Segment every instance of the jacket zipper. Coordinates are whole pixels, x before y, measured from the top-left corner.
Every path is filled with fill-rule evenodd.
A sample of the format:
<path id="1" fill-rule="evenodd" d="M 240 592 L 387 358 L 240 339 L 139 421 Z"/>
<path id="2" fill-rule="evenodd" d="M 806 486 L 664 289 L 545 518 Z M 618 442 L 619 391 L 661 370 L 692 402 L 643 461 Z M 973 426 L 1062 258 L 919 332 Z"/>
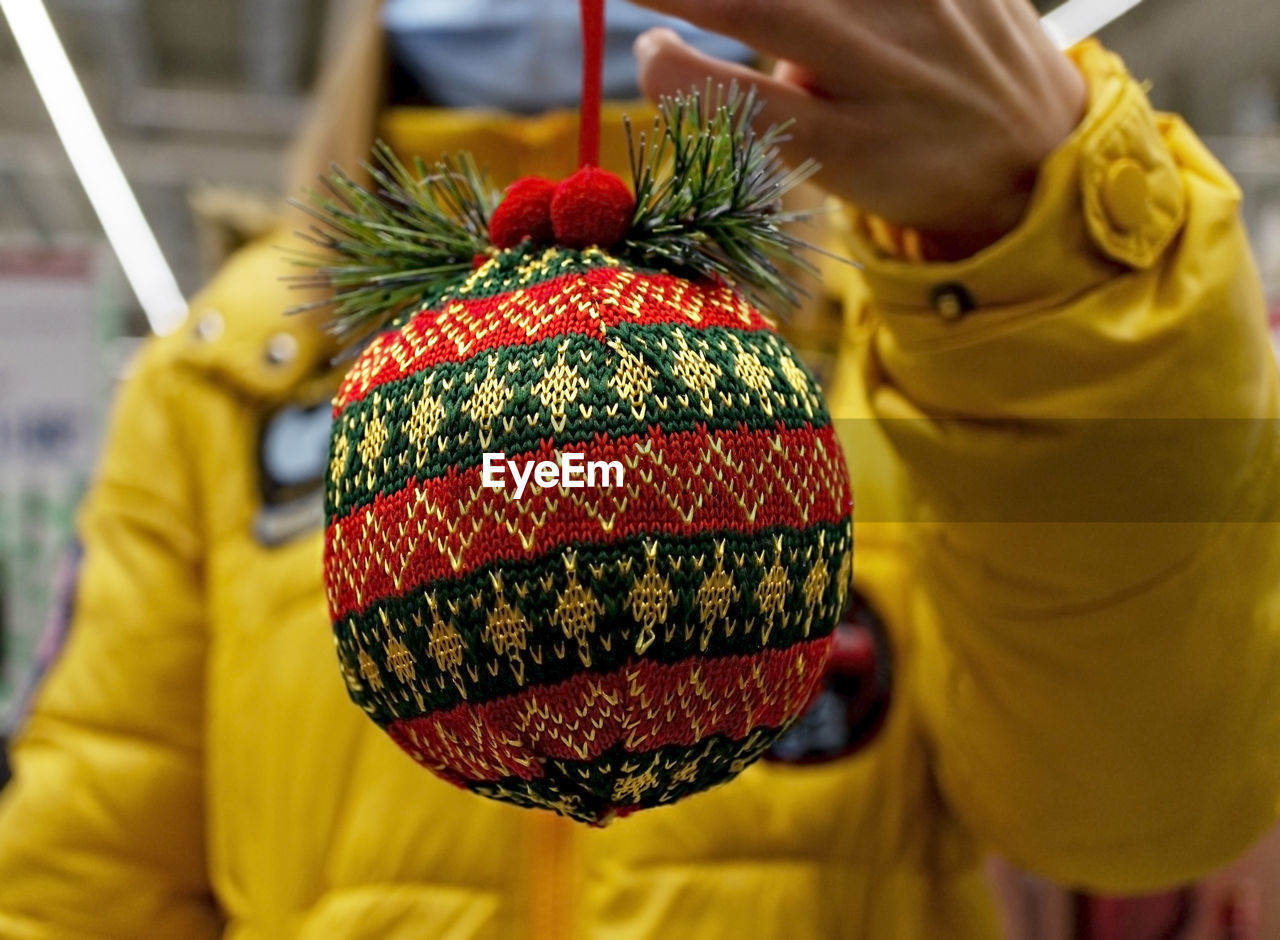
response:
<path id="1" fill-rule="evenodd" d="M 525 934 L 530 940 L 571 940 L 575 935 L 573 896 L 575 892 L 574 839 L 573 822 L 545 810 L 527 810 L 531 817 L 528 829 L 530 842 L 527 858 L 530 919 Z"/>

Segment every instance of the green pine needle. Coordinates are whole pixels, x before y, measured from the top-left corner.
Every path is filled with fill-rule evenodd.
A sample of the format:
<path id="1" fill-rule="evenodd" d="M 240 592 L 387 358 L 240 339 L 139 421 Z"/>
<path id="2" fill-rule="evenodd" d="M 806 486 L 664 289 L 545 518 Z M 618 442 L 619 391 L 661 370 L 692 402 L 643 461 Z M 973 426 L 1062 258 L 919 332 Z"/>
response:
<path id="1" fill-rule="evenodd" d="M 626 121 L 637 207 L 627 239 L 611 252 L 635 266 L 723 282 L 760 308 L 781 313 L 798 303 L 803 292 L 786 270 L 816 271 L 800 252 L 813 247 L 785 228 L 814 212 L 783 212 L 782 197 L 818 170 L 812 159 L 791 170 L 782 163 L 778 148 L 785 139 L 786 124 L 757 134 L 752 125 L 764 107 L 754 91 L 708 86 L 705 92 L 662 99 L 651 132 L 635 135 Z M 326 192 L 311 191 L 294 204 L 316 220 L 302 236 L 316 248 L 296 260 L 311 271 L 292 279 L 297 285 L 324 290 L 328 296 L 293 311 L 332 307 L 332 331 L 343 345 L 354 347 L 469 275 L 476 255 L 492 253 L 487 223 L 500 198 L 469 153 L 446 158 L 429 167 L 419 157 L 409 171 L 386 144 L 377 143 L 372 163 L 363 164 L 373 183 L 369 189 L 335 166 L 324 184 Z"/>
<path id="2" fill-rule="evenodd" d="M 721 281 L 740 291 L 752 304 L 781 313 L 798 303 L 803 291 L 784 270 L 792 265 L 817 273 L 799 252 L 812 247 L 785 227 L 815 213 L 782 211 L 781 197 L 815 173 L 819 166 L 811 159 L 790 170 L 782 162 L 778 149 L 789 125 L 773 126 L 758 136 L 752 125 L 763 108 L 754 88 L 744 94 L 735 84 L 726 89 L 708 84 L 706 91 L 662 99 L 651 133 L 634 135 L 629 121 L 625 122 L 631 149 L 631 164 L 638 209 L 622 255 L 635 263 Z"/>
<path id="3" fill-rule="evenodd" d="M 296 263 L 313 270 L 291 280 L 300 286 L 325 290 L 333 296 L 295 308 L 294 312 L 326 307 L 334 309 L 331 330 L 345 346 L 388 327 L 400 314 L 446 286 L 465 278 L 472 270 L 474 257 L 489 250 L 488 220 L 499 196 L 469 154 L 447 157 L 429 167 L 418 157 L 411 173 L 384 142 L 377 143 L 373 162 L 363 165 L 374 187 L 366 188 L 336 166 L 324 183 L 327 192 L 308 191 L 306 200 L 293 203 L 317 221 L 302 236 L 318 250 L 301 254 Z"/>

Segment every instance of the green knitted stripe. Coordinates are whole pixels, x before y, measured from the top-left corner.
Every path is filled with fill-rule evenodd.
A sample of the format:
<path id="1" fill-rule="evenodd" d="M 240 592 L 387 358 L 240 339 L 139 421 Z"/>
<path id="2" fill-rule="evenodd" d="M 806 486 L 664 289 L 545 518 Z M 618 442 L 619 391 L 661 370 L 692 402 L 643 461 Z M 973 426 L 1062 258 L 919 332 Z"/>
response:
<path id="1" fill-rule="evenodd" d="M 596 248 L 579 251 L 557 246 L 545 247 L 526 243 L 514 248 L 498 252 L 461 283 L 451 283 L 424 296 L 422 301 L 400 316 L 390 327 L 396 329 L 422 310 L 441 307 L 456 300 L 471 300 L 500 295 L 567 275 L 582 274 L 598 268 L 622 266 L 618 260 Z"/>
<path id="2" fill-rule="evenodd" d="M 553 760 L 544 764 L 545 776 L 534 781 L 514 777 L 498 782 L 466 782 L 467 790 L 523 807 L 549 809 L 579 821 L 595 824 L 607 820 L 619 810 L 624 813 L 637 809 L 668 804 L 727 781 L 758 759 L 785 730 L 786 726 L 774 729 L 758 729 L 739 742 L 715 734 L 692 746 L 666 746 L 650 752 L 629 753 L 620 745 L 595 760 L 585 762 Z"/>
<path id="3" fill-rule="evenodd" d="M 587 441 L 598 435 L 614 438 L 643 433 L 653 426 L 675 434 L 703 425 L 709 430 L 826 427 L 831 421 L 814 379 L 782 340 L 771 332 L 628 324 L 611 331 L 609 344 L 578 333 L 531 345 L 502 347 L 459 364 L 444 364 L 383 386 L 346 409 L 335 424 L 331 466 L 326 509 L 328 519 L 342 517 L 377 498 L 402 490 L 412 481 L 440 476 L 450 468 L 467 469 L 480 465 L 485 451 L 513 455 L 535 449 L 549 434 L 566 444 Z M 502 404 L 495 419 L 485 410 L 486 401 Z"/>
<path id="4" fill-rule="evenodd" d="M 780 648 L 829 633 L 844 610 L 849 585 L 852 542 L 849 522 L 806 529 L 638 538 L 607 545 L 585 545 L 530 561 L 509 560 L 482 568 L 459 580 L 444 579 L 404 597 L 383 599 L 335 624 L 338 653 L 352 699 L 381 724 L 455 706 L 492 700 L 533 686 L 557 683 L 586 671 L 612 672 L 634 657 L 642 631 L 637 605 L 656 598 L 662 615 L 644 658 L 674 663 L 692 656 L 750 655 L 765 647 Z M 504 611 L 518 611 L 528 628 L 520 631 L 524 649 L 497 649 L 490 620 Z M 575 605 L 581 603 L 594 613 L 594 628 L 573 636 Z M 435 598 L 437 617 L 433 617 L 428 597 Z M 451 649 L 458 655 L 449 669 Z"/>

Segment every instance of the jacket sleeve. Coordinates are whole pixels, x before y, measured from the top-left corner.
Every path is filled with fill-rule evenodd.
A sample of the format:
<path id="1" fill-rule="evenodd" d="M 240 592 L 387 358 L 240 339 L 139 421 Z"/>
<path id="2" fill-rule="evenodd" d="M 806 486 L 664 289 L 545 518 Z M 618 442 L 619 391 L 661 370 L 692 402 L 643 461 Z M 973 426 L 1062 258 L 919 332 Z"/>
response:
<path id="1" fill-rule="evenodd" d="M 202 731 L 206 638 L 202 612 L 201 535 L 188 447 L 176 417 L 179 380 L 164 341 L 153 341 L 119 395 L 101 466 L 78 523 L 84 551 L 67 646 L 41 690 L 15 745 L 13 780 L 0 799 L 0 936 L 8 938 L 128 937 L 216 937 L 221 920 L 206 883 L 202 789 Z"/>
<path id="2" fill-rule="evenodd" d="M 904 526 L 915 579 L 910 602 L 918 697 L 943 792 L 954 811 L 981 837 L 1019 864 L 1063 882 L 1102 891 L 1136 892 L 1190 881 L 1239 854 L 1276 820 L 1280 783 L 1280 465 L 1277 459 L 1277 384 L 1260 291 L 1238 215 L 1238 193 L 1231 180 L 1178 120 L 1155 114 L 1118 59 L 1091 43 L 1072 52 L 1091 84 L 1089 112 L 1076 132 L 1043 166 L 1027 217 L 1016 231 L 978 255 L 956 263 L 914 263 L 885 247 L 872 220 L 854 218 L 852 241 L 871 299 L 856 315 L 871 324 L 857 364 L 845 359 L 843 381 L 857 372 L 865 402 L 899 458 L 906 494 Z M 833 390 L 833 413 L 842 416 L 842 393 Z"/>

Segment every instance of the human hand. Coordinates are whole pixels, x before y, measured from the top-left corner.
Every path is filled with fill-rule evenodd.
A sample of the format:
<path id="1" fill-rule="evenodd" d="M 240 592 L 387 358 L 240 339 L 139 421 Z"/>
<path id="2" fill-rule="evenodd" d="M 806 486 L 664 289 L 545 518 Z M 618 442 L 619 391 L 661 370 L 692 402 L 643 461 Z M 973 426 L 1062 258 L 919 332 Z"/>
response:
<path id="1" fill-rule="evenodd" d="M 642 4 L 738 39 L 779 60 L 771 76 L 705 56 L 688 47 L 669 29 L 650 30 L 635 43 L 641 86 L 650 98 L 681 91 L 711 80 L 757 86 L 766 103 L 765 122 L 794 119 L 785 157 L 815 157 L 824 167 L 818 179 L 830 192 L 894 223 L 919 229 L 940 254 L 954 257 L 972 253 L 1013 229 L 1025 213 L 1040 163 L 1072 132 L 1084 113 L 1087 92 L 1082 75 L 1044 33 L 1032 8 L 1025 0 L 640 0 Z"/>
<path id="2" fill-rule="evenodd" d="M 1188 940 L 1200 936 L 1207 940 L 1259 940 L 1263 936 L 1261 901 L 1259 890 L 1255 882 L 1246 879 L 1232 882 L 1224 886 L 1210 886 L 1200 892 L 1199 916 L 1205 923 L 1198 935 L 1194 927 L 1190 928 L 1187 935 Z"/>

